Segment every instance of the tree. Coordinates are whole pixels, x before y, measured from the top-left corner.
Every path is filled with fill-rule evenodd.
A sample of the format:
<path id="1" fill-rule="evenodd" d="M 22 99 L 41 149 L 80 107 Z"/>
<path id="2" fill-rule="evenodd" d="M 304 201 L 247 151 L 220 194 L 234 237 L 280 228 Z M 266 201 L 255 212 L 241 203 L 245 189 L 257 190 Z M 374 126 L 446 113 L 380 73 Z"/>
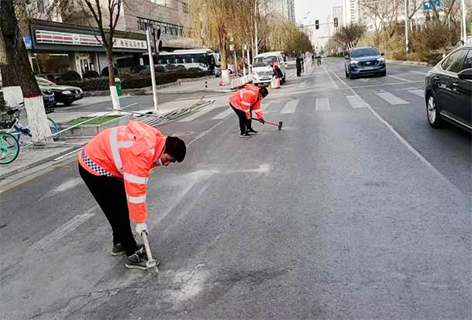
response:
<path id="1" fill-rule="evenodd" d="M 113 107 L 115 109 L 120 109 L 120 103 L 117 92 L 115 80 L 115 75 L 113 61 L 113 49 L 115 32 L 124 0 L 107 0 L 107 7 L 103 8 L 100 0 L 81 0 L 81 6 L 86 16 L 87 12 L 91 14 L 96 25 L 94 27 L 90 22 L 89 25 L 97 38 L 100 37 L 99 41 L 101 42 L 103 48 L 105 49 L 108 61 L 109 79 L 109 84 Z M 107 22 L 108 26 L 108 33 L 104 27 Z"/>
<path id="2" fill-rule="evenodd" d="M 29 62 L 25 46 L 19 29 L 17 17 L 15 13 L 14 3 L 11 1 L 0 1 L 0 69 L 2 77 L 4 97 L 7 103 L 11 107 L 15 107 L 19 100 L 23 100 L 27 114 L 28 120 L 33 142 L 52 142 L 51 131 L 49 127 L 45 110 L 42 94 L 37 83 Z"/>
<path id="3" fill-rule="evenodd" d="M 349 50 L 357 45 L 360 38 L 364 35 L 366 31 L 366 26 L 359 24 L 350 24 L 342 27 L 337 31 L 333 37 L 333 40 L 340 44 L 344 50 Z"/>

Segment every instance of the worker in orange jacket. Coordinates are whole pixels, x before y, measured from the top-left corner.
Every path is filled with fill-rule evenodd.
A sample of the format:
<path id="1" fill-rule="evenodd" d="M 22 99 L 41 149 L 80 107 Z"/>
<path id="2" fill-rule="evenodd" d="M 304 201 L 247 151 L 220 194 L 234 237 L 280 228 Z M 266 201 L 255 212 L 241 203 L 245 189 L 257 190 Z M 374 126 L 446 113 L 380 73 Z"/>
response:
<path id="1" fill-rule="evenodd" d="M 180 138 L 163 136 L 159 130 L 139 121 L 129 121 L 128 125 L 123 125 L 105 130 L 94 137 L 88 143 L 78 154 L 79 171 L 82 178 L 109 221 L 113 232 L 113 240 L 112 255 L 116 256 L 127 253 L 127 260 L 125 266 L 129 268 L 146 269 L 147 257 L 142 247 L 137 245 L 130 224 L 130 220 L 136 224 L 135 230 L 140 235 L 144 232 L 148 233 L 147 222 L 147 205 L 146 201 L 147 185 L 151 169 L 160 166 L 167 166 L 176 161 L 181 162 L 185 159 L 186 145 Z"/>
<path id="2" fill-rule="evenodd" d="M 239 136 L 243 138 L 251 137 L 250 133 L 258 133 L 252 128 L 251 121 L 251 113 L 253 110 L 261 123 L 264 123 L 263 110 L 262 112 L 261 103 L 262 99 L 268 95 L 268 90 L 265 88 L 260 88 L 252 84 L 247 84 L 244 88 L 237 91 L 230 99 L 230 106 L 236 113 L 239 119 L 240 132 Z"/>

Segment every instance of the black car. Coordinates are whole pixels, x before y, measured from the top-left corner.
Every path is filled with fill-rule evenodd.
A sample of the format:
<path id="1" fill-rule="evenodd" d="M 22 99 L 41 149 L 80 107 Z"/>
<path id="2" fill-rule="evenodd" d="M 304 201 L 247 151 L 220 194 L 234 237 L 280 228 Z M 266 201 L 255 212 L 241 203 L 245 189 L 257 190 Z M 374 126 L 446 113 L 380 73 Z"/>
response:
<path id="1" fill-rule="evenodd" d="M 352 49 L 350 55 L 345 56 L 345 74 L 347 78 L 352 79 L 364 75 L 375 75 L 386 76 L 386 64 L 384 54 L 379 52 L 375 47 L 358 47 Z"/>
<path id="2" fill-rule="evenodd" d="M 472 45 L 467 45 L 454 50 L 450 53 L 440 62 L 427 73 L 425 80 L 425 100 L 428 120 L 431 126 L 435 128 L 440 127 L 443 121 L 447 121 L 462 128 L 472 132 Z"/>
<path id="3" fill-rule="evenodd" d="M 39 86 L 42 93 L 44 105 L 47 114 L 48 113 L 54 112 L 54 108 L 56 105 L 56 101 L 54 93 L 50 88 L 42 86 Z"/>
<path id="4" fill-rule="evenodd" d="M 67 106 L 71 104 L 75 101 L 83 98 L 83 93 L 82 89 L 78 87 L 62 85 L 58 85 L 50 81 L 40 77 L 36 77 L 36 80 L 41 88 L 47 88 L 53 91 L 55 96 L 56 102 L 60 102 Z"/>

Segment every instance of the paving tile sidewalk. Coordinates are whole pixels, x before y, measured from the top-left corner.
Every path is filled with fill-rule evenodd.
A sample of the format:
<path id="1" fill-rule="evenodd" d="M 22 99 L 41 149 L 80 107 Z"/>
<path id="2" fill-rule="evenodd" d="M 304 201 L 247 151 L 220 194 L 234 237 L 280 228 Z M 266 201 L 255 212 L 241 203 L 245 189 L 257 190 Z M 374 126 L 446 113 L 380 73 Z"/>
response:
<path id="1" fill-rule="evenodd" d="M 43 146 L 35 146 L 29 142 L 23 143 L 20 147 L 19 157 L 9 164 L 0 166 L 0 181 L 16 174 L 46 163 L 79 149 L 81 147 L 89 140 L 85 138 L 79 139 L 68 139 L 67 145 L 60 142 L 56 143 L 46 144 Z"/>

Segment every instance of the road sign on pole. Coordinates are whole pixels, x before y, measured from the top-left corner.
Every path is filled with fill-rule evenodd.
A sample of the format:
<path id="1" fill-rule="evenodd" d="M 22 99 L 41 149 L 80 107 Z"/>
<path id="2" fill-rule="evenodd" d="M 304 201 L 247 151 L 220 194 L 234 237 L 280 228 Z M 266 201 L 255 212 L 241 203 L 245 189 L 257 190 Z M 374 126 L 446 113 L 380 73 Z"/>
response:
<path id="1" fill-rule="evenodd" d="M 433 8 L 433 6 L 437 9 L 441 7 L 441 1 L 439 0 L 427 0 L 423 1 L 423 11 L 431 11 Z"/>

